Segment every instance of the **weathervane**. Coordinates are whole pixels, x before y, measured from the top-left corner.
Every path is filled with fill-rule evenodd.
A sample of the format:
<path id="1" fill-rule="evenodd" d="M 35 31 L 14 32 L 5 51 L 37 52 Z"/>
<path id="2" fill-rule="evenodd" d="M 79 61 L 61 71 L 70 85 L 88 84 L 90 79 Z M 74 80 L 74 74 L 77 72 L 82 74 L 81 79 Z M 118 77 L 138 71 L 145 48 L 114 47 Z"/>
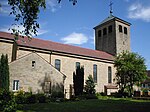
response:
<path id="1" fill-rule="evenodd" d="M 110 6 L 109 4 L 110 8 L 110 16 L 112 16 L 113 11 L 112 7 L 113 3 L 114 2 L 110 1 Z"/>

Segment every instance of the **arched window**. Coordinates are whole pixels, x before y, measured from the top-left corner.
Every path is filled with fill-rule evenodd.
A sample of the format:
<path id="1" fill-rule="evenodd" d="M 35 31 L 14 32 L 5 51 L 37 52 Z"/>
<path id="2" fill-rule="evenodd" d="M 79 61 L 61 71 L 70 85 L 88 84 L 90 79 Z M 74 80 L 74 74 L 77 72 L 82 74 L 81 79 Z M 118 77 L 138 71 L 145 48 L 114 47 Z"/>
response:
<path id="1" fill-rule="evenodd" d="M 76 69 L 79 68 L 80 68 L 80 62 L 76 62 Z"/>
<path id="2" fill-rule="evenodd" d="M 101 37 L 101 30 L 99 30 L 98 33 L 98 37 Z"/>
<path id="3" fill-rule="evenodd" d="M 60 67 L 61 63 L 59 59 L 55 59 L 55 68 L 59 71 L 60 71 Z"/>
<path id="4" fill-rule="evenodd" d="M 106 35 L 107 33 L 107 28 L 104 28 L 103 31 L 103 35 Z"/>
<path id="5" fill-rule="evenodd" d="M 93 66 L 93 78 L 95 83 L 97 83 L 97 65 L 95 63 Z"/>
<path id="6" fill-rule="evenodd" d="M 122 32 L 122 27 L 123 26 L 119 25 L 119 32 Z"/>
<path id="7" fill-rule="evenodd" d="M 111 33 L 112 31 L 112 26 L 111 24 L 108 28 L 108 32 Z"/>
<path id="8" fill-rule="evenodd" d="M 124 34 L 127 34 L 127 29 L 128 28 L 124 27 Z"/>
<path id="9" fill-rule="evenodd" d="M 112 83 L 112 71 L 111 67 L 108 67 L 108 83 Z"/>

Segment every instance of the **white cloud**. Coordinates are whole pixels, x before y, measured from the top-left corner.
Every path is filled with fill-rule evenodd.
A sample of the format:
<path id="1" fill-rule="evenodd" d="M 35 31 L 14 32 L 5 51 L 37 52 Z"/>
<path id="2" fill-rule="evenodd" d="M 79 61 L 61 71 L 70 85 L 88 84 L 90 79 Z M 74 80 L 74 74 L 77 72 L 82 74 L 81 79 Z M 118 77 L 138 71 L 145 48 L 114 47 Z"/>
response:
<path id="1" fill-rule="evenodd" d="M 0 14 L 7 14 L 8 15 L 10 13 L 11 9 L 9 5 L 8 6 L 8 1 L 6 0 L 1 0 L 0 3 L 1 5 L 0 10 Z"/>
<path id="2" fill-rule="evenodd" d="M 24 27 L 20 25 L 17 26 L 3 26 L 3 27 L 0 27 L 0 31 L 3 31 L 4 32 L 12 33 L 12 30 L 11 29 L 17 29 L 17 30 L 22 31 L 24 30 Z M 43 29 L 38 29 L 37 35 L 41 35 L 47 33 L 48 31 L 47 30 L 43 30 Z M 36 36 L 34 34 L 31 35 Z M 21 34 L 24 35 L 24 34 Z M 9 30 L 10 29 L 10 30 Z"/>
<path id="3" fill-rule="evenodd" d="M 128 17 L 132 19 L 140 19 L 145 21 L 150 22 L 150 6 L 143 6 L 143 5 L 139 3 L 134 3 L 136 4 L 133 4 L 130 6 L 128 11 L 129 11 Z"/>
<path id="4" fill-rule="evenodd" d="M 62 42 L 63 40 L 65 44 L 76 44 L 80 45 L 86 43 L 87 43 L 88 39 L 89 38 L 85 35 L 81 33 L 75 33 L 75 32 L 63 38 L 61 38 Z"/>
<path id="5" fill-rule="evenodd" d="M 58 4 L 57 0 L 46 0 L 46 2 L 47 8 L 51 10 L 51 12 L 55 12 L 58 8 L 61 8 L 61 6 L 62 5 Z"/>

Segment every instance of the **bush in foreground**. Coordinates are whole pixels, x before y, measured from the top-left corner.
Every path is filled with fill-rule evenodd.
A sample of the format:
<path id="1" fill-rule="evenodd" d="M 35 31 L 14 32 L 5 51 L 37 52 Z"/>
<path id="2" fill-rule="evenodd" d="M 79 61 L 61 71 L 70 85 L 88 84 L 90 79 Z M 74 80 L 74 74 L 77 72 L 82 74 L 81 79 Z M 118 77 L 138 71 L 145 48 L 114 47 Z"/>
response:
<path id="1" fill-rule="evenodd" d="M 1 106 L 0 111 L 7 112 L 16 112 L 17 108 L 17 104 L 15 100 L 15 98 L 13 94 L 13 93 L 10 92 L 6 90 L 0 90 L 0 108 Z"/>

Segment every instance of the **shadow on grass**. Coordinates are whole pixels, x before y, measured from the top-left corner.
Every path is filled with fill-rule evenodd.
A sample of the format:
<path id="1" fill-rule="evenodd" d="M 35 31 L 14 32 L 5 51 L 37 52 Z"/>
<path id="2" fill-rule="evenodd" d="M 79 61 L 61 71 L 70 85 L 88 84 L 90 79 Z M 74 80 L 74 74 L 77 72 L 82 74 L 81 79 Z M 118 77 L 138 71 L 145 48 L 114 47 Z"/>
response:
<path id="1" fill-rule="evenodd" d="M 23 109 L 24 110 L 19 112 L 148 112 L 150 109 L 150 101 L 139 101 L 135 100 L 117 99 L 100 99 L 98 100 L 88 100 L 72 102 L 68 102 L 52 103 L 40 104 L 36 104 L 24 105 Z"/>

